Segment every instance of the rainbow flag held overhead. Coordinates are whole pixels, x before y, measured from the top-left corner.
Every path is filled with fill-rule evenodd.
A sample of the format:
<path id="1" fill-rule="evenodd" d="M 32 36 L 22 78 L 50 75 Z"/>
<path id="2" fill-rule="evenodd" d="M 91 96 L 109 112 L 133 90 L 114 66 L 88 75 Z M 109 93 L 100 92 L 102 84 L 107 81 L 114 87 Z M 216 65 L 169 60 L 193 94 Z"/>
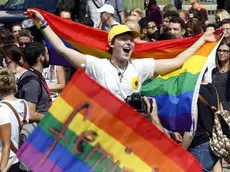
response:
<path id="1" fill-rule="evenodd" d="M 214 48 L 217 43 L 206 43 L 203 47 L 192 56 L 181 68 L 161 76 L 157 76 L 151 80 L 144 82 L 142 90 L 142 94 L 147 96 L 154 97 L 158 105 L 158 114 L 163 125 L 167 129 L 171 131 L 189 131 L 193 129 L 193 125 L 194 113 L 198 95 L 200 82 L 208 56 L 216 50 Z M 67 20 L 46 12 L 39 10 L 48 22 L 50 26 L 58 36 L 62 39 L 66 46 L 70 47 L 83 53 L 93 55 L 100 58 L 111 58 L 111 54 L 108 53 L 107 33 L 98 29 L 92 28 Z M 189 38 L 153 42 L 151 43 L 136 43 L 136 44 L 132 58 L 148 58 L 161 59 L 172 58 L 191 46 L 201 35 Z M 64 58 L 57 54 L 56 52 L 44 35 L 45 40 L 46 40 L 50 55 L 50 60 L 51 64 L 62 65 L 69 65 Z"/>
<path id="2" fill-rule="evenodd" d="M 16 155 L 34 172 L 74 172 L 78 171 L 83 172 L 88 172 L 92 171 L 99 172 L 126 172 L 124 171 L 147 172 L 157 171 L 162 172 L 172 171 L 179 172 L 196 172 L 201 171 L 201 167 L 195 158 L 178 144 L 173 141 L 166 135 L 160 131 L 150 122 L 130 107 L 89 77 L 83 70 L 79 69 L 73 77 L 59 97 L 42 120 L 29 137 L 27 141 L 22 145 Z"/>

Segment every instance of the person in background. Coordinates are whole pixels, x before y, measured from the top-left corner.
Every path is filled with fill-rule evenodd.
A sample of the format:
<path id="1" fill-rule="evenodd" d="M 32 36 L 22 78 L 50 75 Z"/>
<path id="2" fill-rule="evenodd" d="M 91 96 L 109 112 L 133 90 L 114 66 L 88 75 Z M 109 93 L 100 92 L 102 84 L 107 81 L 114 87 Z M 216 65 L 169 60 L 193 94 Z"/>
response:
<path id="1" fill-rule="evenodd" d="M 157 39 L 159 35 L 158 33 L 159 33 L 155 23 L 152 21 L 150 21 L 146 18 L 142 18 L 139 22 L 139 24 L 141 28 L 140 32 L 141 36 L 141 39 L 145 41 L 150 42 L 156 41 L 156 39 Z"/>
<path id="2" fill-rule="evenodd" d="M 183 0 L 174 0 L 174 3 L 177 9 L 177 10 L 181 10 L 182 8 L 182 6 Z"/>
<path id="3" fill-rule="evenodd" d="M 136 20 L 138 21 L 142 18 L 144 17 L 143 11 L 139 8 L 135 8 L 131 10 L 129 14 L 129 16 L 133 16 L 137 18 Z"/>
<path id="4" fill-rule="evenodd" d="M 17 24 L 13 24 L 11 27 L 11 31 L 14 36 L 15 40 L 15 43 L 17 43 L 17 38 L 19 34 L 19 33 L 22 29 L 22 27 L 20 23 L 15 23 Z"/>
<path id="5" fill-rule="evenodd" d="M 23 58 L 23 54 L 20 48 L 13 44 L 7 44 L 2 47 L 2 52 L 1 52 L 4 56 L 7 67 L 12 71 L 15 76 L 16 81 L 18 81 L 21 76 L 22 75 L 28 70 L 24 68 Z"/>
<path id="6" fill-rule="evenodd" d="M 42 75 L 43 69 L 49 67 L 49 58 L 48 51 L 44 44 L 36 42 L 31 42 L 26 48 L 24 54 L 26 61 L 27 61 L 30 68 L 19 78 L 18 83 L 23 83 L 22 87 L 19 88 L 18 93 L 18 97 L 26 100 L 28 103 L 29 108 L 31 117 L 33 117 L 34 121 L 40 121 L 44 116 L 48 110 L 51 104 L 51 98 L 50 91 L 46 82 L 43 76 Z M 26 81 L 26 78 L 30 78 L 29 80 L 27 79 Z"/>
<path id="7" fill-rule="evenodd" d="M 171 17 L 169 24 L 168 31 L 176 36 L 176 38 L 183 38 L 185 33 L 185 24 L 183 20 L 179 17 Z"/>
<path id="8" fill-rule="evenodd" d="M 220 23 L 220 27 L 224 28 L 226 31 L 224 37 L 228 39 L 230 39 L 230 18 L 226 19 L 223 19 Z"/>
<path id="9" fill-rule="evenodd" d="M 176 36 L 173 34 L 169 32 L 164 32 L 160 34 L 157 40 L 157 41 L 164 40 L 176 39 Z"/>
<path id="10" fill-rule="evenodd" d="M 101 21 L 98 27 L 98 29 L 105 30 L 103 31 L 108 31 L 109 27 L 115 25 L 119 24 L 114 18 L 114 14 L 115 12 L 113 6 L 106 4 L 105 4 L 100 8 L 96 10 L 101 13 Z"/>
<path id="11" fill-rule="evenodd" d="M 225 10 L 223 9 L 220 9 L 216 10 L 216 12 L 215 19 L 217 24 L 219 24 L 222 20 L 227 19 L 229 19 L 230 17 L 229 13 Z"/>
<path id="12" fill-rule="evenodd" d="M 188 10 L 190 14 L 191 13 L 194 13 L 198 11 L 201 15 L 202 20 L 207 21 L 208 19 L 208 10 L 199 4 L 198 0 L 190 0 L 190 4 L 193 6 Z"/>
<path id="13" fill-rule="evenodd" d="M 218 25 L 214 23 L 210 23 L 206 25 L 204 31 L 207 32 L 214 32 L 217 28 L 218 30 Z"/>
<path id="14" fill-rule="evenodd" d="M 98 26 L 100 23 L 100 12 L 97 12 L 97 10 L 95 10 L 103 6 L 104 2 L 104 0 L 88 0 L 87 3 L 89 8 L 90 16 L 94 24 L 92 27 L 96 27 L 94 28 L 98 27 Z"/>
<path id="15" fill-rule="evenodd" d="M 194 136 L 190 145 L 188 144 L 186 148 L 189 147 L 188 149 L 199 162 L 201 164 L 203 171 L 207 172 L 211 172 L 216 164 L 220 158 L 218 157 L 211 151 L 210 146 L 210 139 L 212 136 L 213 127 L 214 121 L 214 114 L 213 112 L 208 105 L 207 105 L 199 98 L 197 103 L 198 115 L 197 122 Z M 218 106 L 217 95 L 216 90 L 213 84 L 209 83 L 203 78 L 201 84 L 199 93 L 208 103 L 210 105 L 217 108 Z M 223 132 L 228 138 L 230 137 L 230 133 L 228 125 L 223 121 L 221 119 L 221 127 L 223 131 Z"/>
<path id="16" fill-rule="evenodd" d="M 29 122 L 29 118 L 30 116 L 28 107 L 26 101 L 22 99 L 19 99 L 15 98 L 14 94 L 16 93 L 16 83 L 15 78 L 13 74 L 10 70 L 5 68 L 1 68 L 0 71 L 0 98 L 1 96 L 2 100 L 0 103 L 0 133 L 1 143 L 0 147 L 2 152 L 1 157 L 0 169 L 3 170 L 13 159 L 16 155 L 15 153 L 19 147 L 19 123 L 16 116 L 13 111 L 12 108 L 15 110 L 18 115 L 20 121 L 23 121 L 24 117 L 24 115 L 26 115 L 26 119 L 25 119 L 27 123 Z M 12 164 L 12 165 L 8 171 L 9 172 L 18 172 L 20 171 L 19 166 L 20 164 L 18 159 L 16 158 Z"/>
<path id="17" fill-rule="evenodd" d="M 169 31 L 168 30 L 169 24 L 171 17 L 176 16 L 174 17 L 179 17 L 179 16 L 178 12 L 174 11 L 166 11 L 168 12 L 164 13 L 163 18 L 163 25 L 161 29 L 161 33 Z"/>
<path id="18" fill-rule="evenodd" d="M 59 16 L 62 18 L 71 20 L 72 19 L 71 14 L 72 13 L 68 11 L 64 11 L 64 10 L 60 12 Z"/>
<path id="19" fill-rule="evenodd" d="M 162 15 L 160 7 L 158 6 L 156 0 L 145 0 L 144 3 L 144 7 L 146 11 L 145 12 L 146 15 L 144 16 L 150 21 L 154 21 L 154 23 L 155 23 L 158 30 L 162 27 L 163 22 L 162 19 Z"/>
<path id="20" fill-rule="evenodd" d="M 124 24 L 125 22 L 125 17 L 126 19 L 125 15 L 124 0 L 106 0 L 105 3 L 106 4 L 108 4 L 112 6 L 112 8 L 113 6 L 115 11 L 114 13 L 114 17 L 115 21 L 116 21 L 121 24 Z"/>
<path id="21" fill-rule="evenodd" d="M 164 6 L 162 10 L 163 14 L 164 14 L 170 11 L 178 12 L 178 11 L 175 5 L 171 4 L 168 4 Z"/>
<path id="22" fill-rule="evenodd" d="M 43 71 L 43 75 L 45 79 L 47 84 L 48 84 L 49 89 L 51 92 L 52 101 L 56 100 L 56 99 L 59 95 L 62 90 L 65 86 L 66 82 L 65 81 L 65 75 L 64 68 L 61 66 L 50 65 L 49 67 L 44 69 Z"/>
<path id="23" fill-rule="evenodd" d="M 226 110 L 230 111 L 230 69 L 230 44 L 229 39 L 224 39 L 220 44 L 217 50 L 216 57 L 216 63 L 217 67 L 213 69 L 212 74 L 212 82 L 213 84 L 216 88 L 218 92 L 220 99 L 220 100 L 222 103 L 223 109 Z"/>
<path id="24" fill-rule="evenodd" d="M 24 53 L 25 49 L 33 40 L 33 38 L 30 31 L 26 29 L 22 29 L 19 33 L 17 38 L 18 44 L 23 53 Z"/>
<path id="25" fill-rule="evenodd" d="M 185 24 L 187 24 L 189 20 L 189 15 L 188 11 L 184 10 L 180 10 L 179 13 L 179 17 L 184 20 Z"/>
<path id="26" fill-rule="evenodd" d="M 130 21 L 133 22 L 139 22 L 139 19 L 135 16 L 128 16 L 125 21 L 125 23 Z"/>
<path id="27" fill-rule="evenodd" d="M 134 30 L 140 33 L 140 24 L 139 26 L 138 22 L 134 21 L 128 21 L 125 23 L 126 27 L 127 25 L 130 30 Z M 141 39 L 140 35 L 138 38 L 137 36 L 134 40 L 134 41 L 140 43 L 144 43 L 148 41 L 146 41 Z"/>
<path id="28" fill-rule="evenodd" d="M 4 28 L 0 28 L 0 47 L 4 46 L 6 44 L 13 44 L 14 42 L 14 37 L 12 33 L 7 29 L 3 27 Z"/>

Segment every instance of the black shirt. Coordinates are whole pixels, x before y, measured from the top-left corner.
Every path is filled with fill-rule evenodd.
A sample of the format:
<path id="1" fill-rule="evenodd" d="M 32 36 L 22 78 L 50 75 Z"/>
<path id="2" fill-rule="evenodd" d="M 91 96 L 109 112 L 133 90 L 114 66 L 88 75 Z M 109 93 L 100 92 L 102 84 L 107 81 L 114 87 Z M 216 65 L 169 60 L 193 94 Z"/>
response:
<path id="1" fill-rule="evenodd" d="M 215 86 L 218 91 L 219 96 L 224 110 L 226 110 L 230 111 L 230 69 L 228 72 L 222 73 L 219 72 L 218 68 L 215 68 L 212 72 L 212 82 L 214 86 Z"/>
<path id="2" fill-rule="evenodd" d="M 201 144 L 209 141 L 209 137 L 212 137 L 212 133 L 214 121 L 214 115 L 210 108 L 199 99 L 198 100 L 197 104 L 198 108 L 198 112 L 197 129 L 195 135 L 191 144 L 190 147 L 191 148 L 195 147 Z M 201 85 L 199 94 L 212 106 L 213 106 L 217 107 L 217 98 L 216 91 L 212 84 L 208 84 L 206 85 Z M 226 134 L 228 138 L 230 137 L 230 133 L 228 125 L 227 125 L 223 119 L 221 119 L 221 123 L 224 134 Z"/>

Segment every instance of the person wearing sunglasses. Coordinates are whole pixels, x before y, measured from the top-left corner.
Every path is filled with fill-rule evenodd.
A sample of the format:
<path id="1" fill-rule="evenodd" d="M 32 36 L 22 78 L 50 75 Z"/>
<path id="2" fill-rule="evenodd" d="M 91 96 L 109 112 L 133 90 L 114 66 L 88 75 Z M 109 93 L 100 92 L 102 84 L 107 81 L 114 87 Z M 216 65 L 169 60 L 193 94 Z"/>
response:
<path id="1" fill-rule="evenodd" d="M 18 45 L 22 51 L 23 52 L 24 52 L 26 47 L 32 42 L 32 36 L 29 30 L 24 29 L 20 31 L 17 38 L 18 42 Z"/>

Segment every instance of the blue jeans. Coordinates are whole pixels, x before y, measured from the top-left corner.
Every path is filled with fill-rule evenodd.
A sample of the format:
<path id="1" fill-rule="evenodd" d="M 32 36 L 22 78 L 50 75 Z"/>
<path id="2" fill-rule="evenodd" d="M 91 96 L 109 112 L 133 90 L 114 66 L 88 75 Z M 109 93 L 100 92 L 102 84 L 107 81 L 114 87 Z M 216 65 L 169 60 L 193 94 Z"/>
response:
<path id="1" fill-rule="evenodd" d="M 205 172 L 211 172 L 214 166 L 219 159 L 219 157 L 218 157 L 212 153 L 212 152 L 209 146 L 209 142 L 208 142 L 201 144 L 189 150 L 194 157 L 198 160 L 201 165 L 203 169 L 202 171 Z"/>

